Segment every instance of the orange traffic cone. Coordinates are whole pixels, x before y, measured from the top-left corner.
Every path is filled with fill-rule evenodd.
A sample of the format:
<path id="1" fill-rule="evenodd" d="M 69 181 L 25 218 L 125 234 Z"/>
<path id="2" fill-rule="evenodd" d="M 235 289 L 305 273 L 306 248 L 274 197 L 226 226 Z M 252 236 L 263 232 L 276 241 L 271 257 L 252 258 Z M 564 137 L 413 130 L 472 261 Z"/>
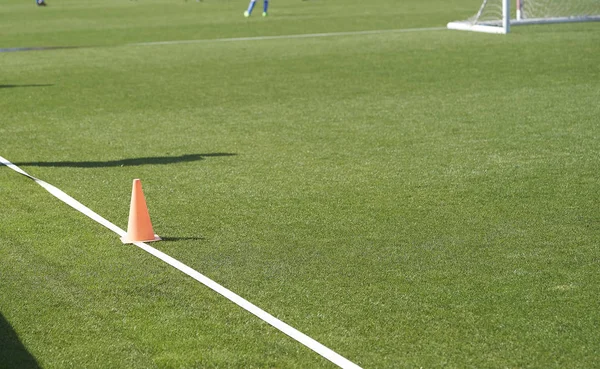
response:
<path id="1" fill-rule="evenodd" d="M 162 240 L 158 235 L 154 234 L 145 199 L 142 189 L 141 182 L 139 179 L 134 179 L 133 184 L 129 218 L 127 234 L 120 239 L 124 243 L 147 242 Z"/>

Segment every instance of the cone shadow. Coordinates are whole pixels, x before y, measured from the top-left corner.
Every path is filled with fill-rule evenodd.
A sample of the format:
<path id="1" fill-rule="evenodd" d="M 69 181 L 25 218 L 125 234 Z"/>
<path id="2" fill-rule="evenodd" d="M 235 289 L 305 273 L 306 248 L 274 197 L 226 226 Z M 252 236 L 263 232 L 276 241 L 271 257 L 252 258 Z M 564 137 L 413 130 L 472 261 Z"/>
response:
<path id="1" fill-rule="evenodd" d="M 171 242 L 179 241 L 196 240 L 205 240 L 205 238 L 203 237 L 167 237 L 161 236 L 162 241 Z"/>

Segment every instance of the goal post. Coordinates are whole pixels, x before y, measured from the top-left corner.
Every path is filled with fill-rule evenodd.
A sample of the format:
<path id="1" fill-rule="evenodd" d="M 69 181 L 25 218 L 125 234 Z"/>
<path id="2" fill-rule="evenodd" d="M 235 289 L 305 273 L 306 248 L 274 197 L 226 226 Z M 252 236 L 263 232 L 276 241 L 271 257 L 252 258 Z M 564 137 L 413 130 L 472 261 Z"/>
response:
<path id="1" fill-rule="evenodd" d="M 531 24 L 563 23 L 574 22 L 600 21 L 600 0 L 515 0 L 515 6 L 514 17 L 511 11 L 511 0 L 484 0 L 476 14 L 467 20 L 451 22 L 446 26 L 450 29 L 501 34 L 509 33 L 511 26 Z"/>

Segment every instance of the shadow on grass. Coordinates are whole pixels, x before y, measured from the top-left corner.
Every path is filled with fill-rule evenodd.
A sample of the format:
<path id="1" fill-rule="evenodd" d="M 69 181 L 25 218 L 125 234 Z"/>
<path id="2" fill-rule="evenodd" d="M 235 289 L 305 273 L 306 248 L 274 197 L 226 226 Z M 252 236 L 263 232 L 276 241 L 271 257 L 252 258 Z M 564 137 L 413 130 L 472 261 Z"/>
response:
<path id="1" fill-rule="evenodd" d="M 5 88 L 13 88 L 32 87 L 44 87 L 53 86 L 53 84 L 28 84 L 16 85 L 10 84 L 12 85 L 0 85 L 0 89 Z"/>
<path id="2" fill-rule="evenodd" d="M 161 235 L 161 240 L 164 241 L 170 242 L 173 241 L 192 240 L 205 240 L 205 238 L 203 237 L 162 237 Z"/>
<path id="3" fill-rule="evenodd" d="M 235 153 L 205 153 L 203 154 L 190 154 L 170 157 L 166 156 L 154 157 L 148 157 L 116 160 L 112 161 L 69 161 L 47 162 L 24 162 L 14 163 L 15 165 L 20 166 L 56 167 L 92 168 L 113 167 L 149 165 L 157 165 L 170 164 L 203 160 L 207 157 L 212 157 L 235 156 Z"/>
<path id="4" fill-rule="evenodd" d="M 0 369 L 39 369 L 40 367 L 36 360 L 20 341 L 18 336 L 6 319 L 0 313 Z"/>
<path id="5" fill-rule="evenodd" d="M 54 50 L 69 49 L 73 49 L 82 48 L 86 46 L 55 46 L 45 47 L 41 46 L 43 47 L 24 47 L 4 48 L 0 48 L 0 53 L 15 52 L 36 51 Z"/>

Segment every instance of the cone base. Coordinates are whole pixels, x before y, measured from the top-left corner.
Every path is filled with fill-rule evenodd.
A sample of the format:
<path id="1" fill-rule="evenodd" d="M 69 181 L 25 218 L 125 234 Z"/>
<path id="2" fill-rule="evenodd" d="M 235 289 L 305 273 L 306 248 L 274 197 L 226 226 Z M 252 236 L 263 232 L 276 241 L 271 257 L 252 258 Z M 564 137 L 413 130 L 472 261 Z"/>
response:
<path id="1" fill-rule="evenodd" d="M 131 244 L 137 242 L 149 242 L 158 241 L 162 240 L 159 236 L 155 234 L 153 239 L 139 240 L 134 240 L 128 237 L 130 236 L 126 235 L 120 238 L 123 244 Z"/>

